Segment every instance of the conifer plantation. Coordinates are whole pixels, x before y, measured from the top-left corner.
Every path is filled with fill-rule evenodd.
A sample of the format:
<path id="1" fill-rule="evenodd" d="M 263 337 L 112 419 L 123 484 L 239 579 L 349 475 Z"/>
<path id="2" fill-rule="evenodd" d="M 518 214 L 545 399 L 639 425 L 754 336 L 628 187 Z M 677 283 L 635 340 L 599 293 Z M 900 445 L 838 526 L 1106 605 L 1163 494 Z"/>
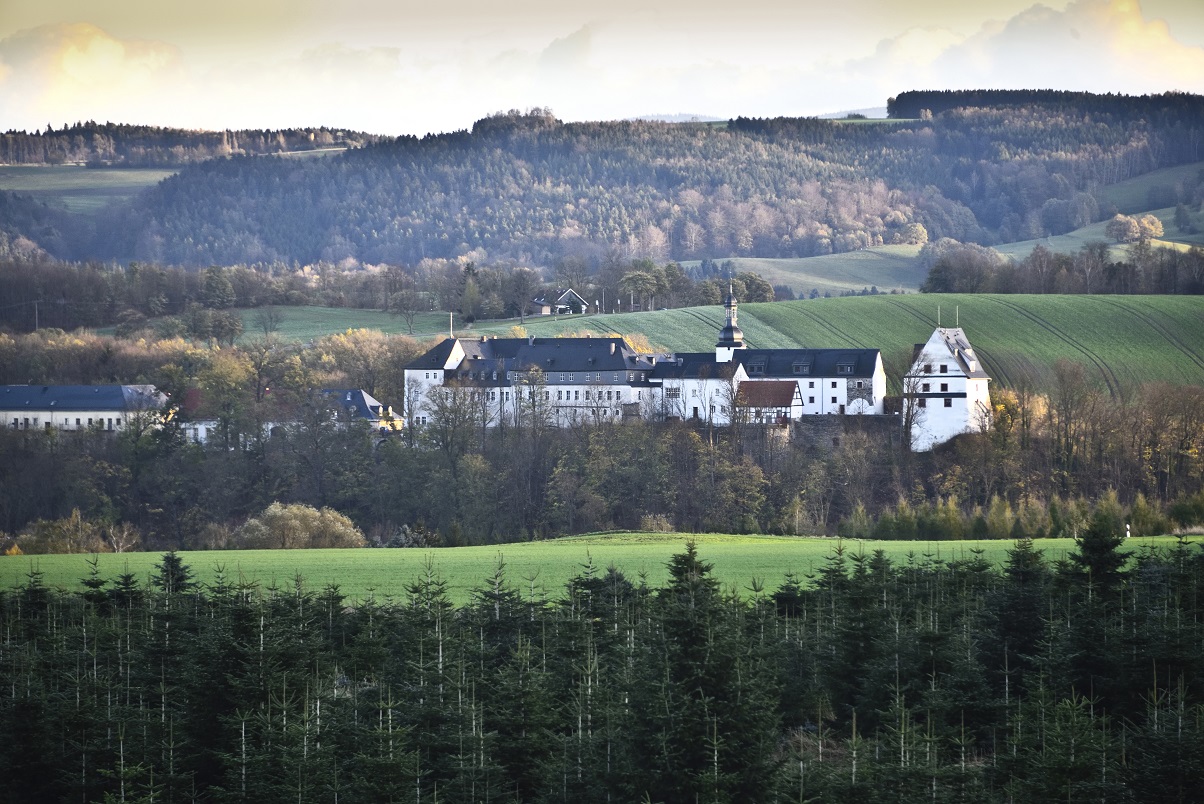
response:
<path id="1" fill-rule="evenodd" d="M 147 587 L 130 575 L 109 583 L 93 572 L 79 593 L 51 591 L 33 571 L 23 586 L 0 595 L 0 753 L 5 801 L 621 802 L 926 801 L 1198 801 L 1204 793 L 1204 556 L 1195 544 L 1126 553 L 1116 512 L 1099 508 L 1067 561 L 1052 566 L 1028 539 L 1017 540 L 1001 573 L 979 558 L 947 563 L 921 557 L 901 563 L 836 548 L 814 578 L 786 577 L 737 590 L 721 588 L 693 543 L 672 559 L 663 589 L 589 565 L 552 599 L 533 594 L 499 564 L 463 607 L 453 606 L 437 573 L 430 567 L 397 598 L 347 605 L 337 588 L 308 589 L 303 581 L 261 589 L 225 576 L 202 588 L 178 555 L 166 553 Z"/>

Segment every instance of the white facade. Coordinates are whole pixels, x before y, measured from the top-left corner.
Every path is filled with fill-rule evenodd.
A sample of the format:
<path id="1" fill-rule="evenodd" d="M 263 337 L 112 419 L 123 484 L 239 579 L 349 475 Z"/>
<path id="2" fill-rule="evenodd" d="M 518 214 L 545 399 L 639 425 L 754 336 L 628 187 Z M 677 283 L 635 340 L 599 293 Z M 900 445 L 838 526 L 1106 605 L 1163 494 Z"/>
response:
<path id="1" fill-rule="evenodd" d="M 912 449 L 926 452 L 960 434 L 984 431 L 992 422 L 988 384 L 990 380 L 961 328 L 937 328 L 926 343 L 917 345 L 913 364 L 904 378 L 904 416 L 912 419 Z"/>
<path id="2" fill-rule="evenodd" d="M 166 398 L 150 385 L 69 386 L 65 385 L 27 386 L 0 386 L 0 421 L 9 428 L 18 430 L 69 431 L 97 430 L 115 432 L 125 429 L 135 420 L 151 418 L 157 423 Z"/>

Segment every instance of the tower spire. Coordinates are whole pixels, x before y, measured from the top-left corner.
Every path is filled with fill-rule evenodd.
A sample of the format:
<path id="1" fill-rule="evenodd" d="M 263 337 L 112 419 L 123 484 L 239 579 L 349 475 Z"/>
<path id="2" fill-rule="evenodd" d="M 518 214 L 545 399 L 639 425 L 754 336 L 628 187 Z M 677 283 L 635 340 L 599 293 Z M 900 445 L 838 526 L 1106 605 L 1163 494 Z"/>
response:
<path id="1" fill-rule="evenodd" d="M 730 362 L 733 357 L 734 350 L 746 348 L 743 339 L 743 334 L 737 323 L 738 314 L 737 310 L 738 306 L 735 296 L 731 279 L 729 274 L 729 292 L 724 302 L 726 318 L 725 325 L 720 331 L 718 343 L 716 345 L 716 362 Z"/>

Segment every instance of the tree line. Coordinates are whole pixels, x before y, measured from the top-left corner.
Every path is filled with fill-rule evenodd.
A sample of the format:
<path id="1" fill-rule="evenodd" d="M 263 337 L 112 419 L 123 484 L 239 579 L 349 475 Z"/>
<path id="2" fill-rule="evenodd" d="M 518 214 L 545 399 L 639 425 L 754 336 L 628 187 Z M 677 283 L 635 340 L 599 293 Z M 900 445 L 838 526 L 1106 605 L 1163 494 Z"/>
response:
<path id="1" fill-rule="evenodd" d="M 721 304 L 730 282 L 741 302 L 761 302 L 795 298 L 789 286 L 772 286 L 755 273 L 738 271 L 732 263 L 707 260 L 689 269 L 677 264 L 609 257 L 594 267 L 581 259 L 567 258 L 544 270 L 513 262 L 477 263 L 471 260 L 425 260 L 414 266 L 337 266 L 323 261 L 314 266 L 210 267 L 200 271 L 135 262 L 122 266 L 62 263 L 53 260 L 4 255 L 0 235 L 0 282 L 6 286 L 8 303 L 0 307 L 0 327 L 13 332 L 28 332 L 39 326 L 68 330 L 114 326 L 119 337 L 138 337 L 151 331 L 160 338 L 184 336 L 204 341 L 212 337 L 225 343 L 242 334 L 245 324 L 235 308 L 271 308 L 311 305 L 330 307 L 385 310 L 405 319 L 412 334 L 415 315 L 436 310 L 456 312 L 460 321 L 524 317 L 535 310 L 534 300 L 559 288 L 572 288 L 585 296 L 590 310 L 610 312 Z"/>
<path id="2" fill-rule="evenodd" d="M 175 167 L 211 159 L 243 154 L 265 155 L 322 148 L 356 147 L 382 139 L 376 135 L 323 127 L 294 129 L 202 131 L 91 121 L 78 122 L 56 129 L 48 124 L 45 130 L 31 132 L 11 130 L 0 134 L 0 164 L 29 165 L 85 164 L 91 167 Z"/>
<path id="3" fill-rule="evenodd" d="M 181 338 L 124 340 L 46 330 L 20 336 L 0 335 L 0 383 L 151 382 L 170 395 L 172 415 L 164 427 L 130 427 L 116 438 L 106 433 L 51 433 L 6 429 L 0 435 L 0 530 L 26 546 L 39 521 L 60 524 L 77 515 L 100 531 L 129 525 L 148 550 L 236 545 L 238 528 L 276 502 L 332 509 L 349 518 L 371 544 L 389 544 L 406 529 L 430 534 L 433 544 L 484 544 L 614 528 L 700 532 L 837 533 L 885 538 L 1072 535 L 1112 491 L 1142 536 L 1204 522 L 1198 503 L 1204 478 L 1204 395 L 1199 388 L 1157 384 L 1111 391 L 1091 385 L 1082 364 L 1058 362 L 1048 388 L 1022 384 L 993 390 L 990 430 L 968 434 L 931 453 L 910 453 L 896 425 L 873 427 L 850 416 L 835 440 L 807 435 L 816 422 L 801 422 L 792 441 L 737 416 L 735 426 L 722 428 L 657 419 L 559 428 L 543 404 L 502 419 L 479 389 L 452 386 L 424 400 L 404 382 L 404 368 L 426 348 L 412 338 L 356 329 L 303 344 L 281 342 L 268 327 L 238 345 L 193 342 Z M 428 424 L 388 437 L 338 423 L 316 388 L 363 388 L 407 418 L 422 406 Z M 190 420 L 216 423 L 206 445 L 193 443 Z"/>
<path id="4" fill-rule="evenodd" d="M 1204 247 L 1193 245 L 1186 250 L 1153 247 L 1146 238 L 1132 245 L 1127 256 L 1118 259 L 1105 241 L 1088 242 L 1075 253 L 1056 253 L 1040 243 L 1025 257 L 1017 261 L 1007 258 L 992 249 L 948 241 L 931 244 L 919 256 L 930 266 L 920 292 L 938 293 L 1113 294 L 1199 295 L 1204 292 Z"/>
<path id="5" fill-rule="evenodd" d="M 1183 541 L 1162 550 L 1125 551 L 1118 518 L 1101 510 L 1065 560 L 1051 561 L 1027 539 L 1017 540 L 1001 570 L 976 555 L 950 562 L 919 554 L 899 562 L 839 545 L 809 577 L 784 566 L 783 576 L 723 589 L 692 542 L 670 560 L 668 580 L 659 589 L 587 560 L 563 589 L 544 589 L 535 578 L 515 579 L 501 562 L 478 583 L 466 605 L 454 606 L 433 559 L 395 595 L 347 602 L 336 586 L 310 590 L 303 581 L 260 587 L 223 572 L 202 588 L 180 556 L 165 553 L 151 578 L 102 576 L 82 562 L 80 591 L 49 590 L 35 568 L 21 587 L 0 592 L 5 649 L 0 654 L 0 753 L 9 801 L 531 801 L 782 802 L 804 800 L 910 801 L 1195 801 L 1204 775 L 1203 561 L 1198 546 Z"/>

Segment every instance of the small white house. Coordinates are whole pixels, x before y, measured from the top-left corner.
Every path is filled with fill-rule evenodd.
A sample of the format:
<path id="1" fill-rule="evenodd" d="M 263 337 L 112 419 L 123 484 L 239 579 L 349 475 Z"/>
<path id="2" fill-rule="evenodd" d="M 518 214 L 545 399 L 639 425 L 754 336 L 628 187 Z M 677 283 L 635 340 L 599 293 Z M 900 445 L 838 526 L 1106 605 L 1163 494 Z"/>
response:
<path id="1" fill-rule="evenodd" d="M 988 428 L 991 421 L 991 410 L 988 386 L 990 380 L 962 329 L 937 327 L 926 343 L 916 344 L 912 366 L 904 378 L 904 415 L 912 419 L 911 430 L 912 448 L 917 451 L 927 451 L 963 433 L 979 432 Z"/>

